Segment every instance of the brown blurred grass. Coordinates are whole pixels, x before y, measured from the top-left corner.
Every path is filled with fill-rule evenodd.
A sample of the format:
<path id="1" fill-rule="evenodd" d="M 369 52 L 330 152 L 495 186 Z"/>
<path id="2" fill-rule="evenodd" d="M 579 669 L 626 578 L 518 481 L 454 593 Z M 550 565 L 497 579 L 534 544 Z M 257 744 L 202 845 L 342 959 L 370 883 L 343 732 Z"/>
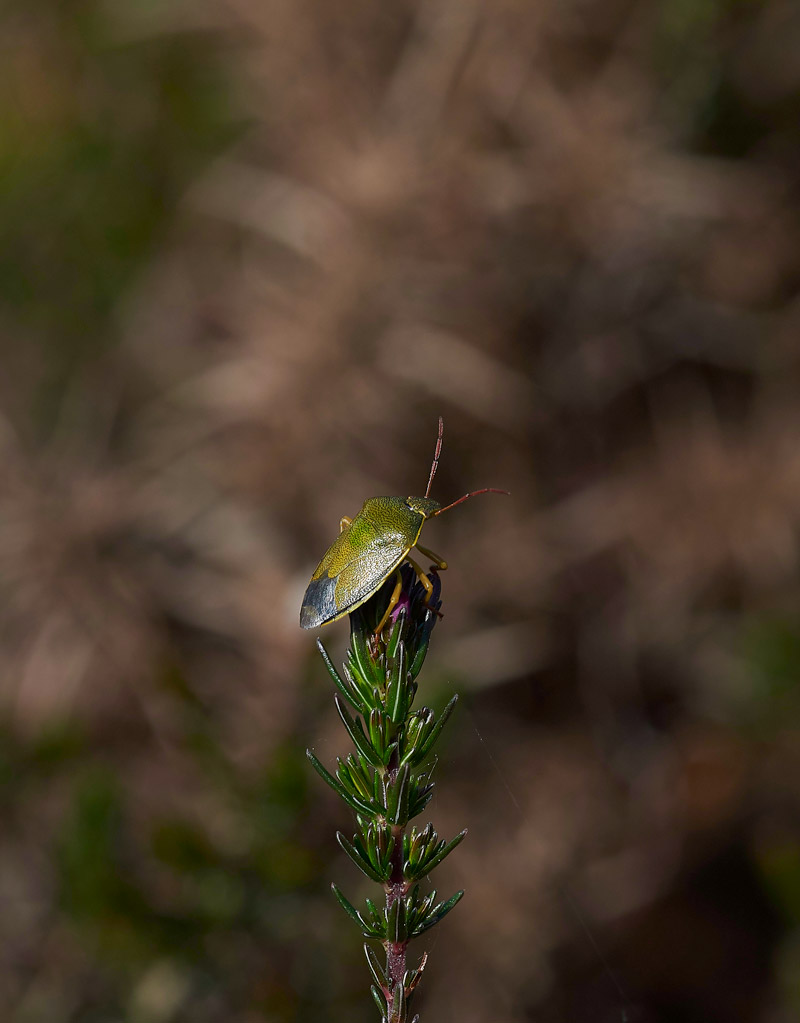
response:
<path id="1" fill-rule="evenodd" d="M 0 649 L 9 827 L 1 856 L 6 918 L 0 979 L 11 1021 L 363 1018 L 356 937 L 330 921 L 324 882 L 348 875 L 331 853 L 335 813 L 323 793 L 298 782 L 282 804 L 275 772 L 312 743 L 329 759 L 343 748 L 327 709 L 324 677 L 295 618 L 306 578 L 345 515 L 373 494 L 422 490 L 440 413 L 447 423 L 437 494 L 448 500 L 476 486 L 508 486 L 513 498 L 476 501 L 432 526 L 425 540 L 451 562 L 429 680 L 433 700 L 460 687 L 471 705 L 442 767 L 436 826 L 471 829 L 447 877 L 470 893 L 436 945 L 423 1017 L 442 1020 L 690 1020 L 785 1020 L 797 1013 L 797 788 L 797 537 L 800 502 L 798 414 L 800 235 L 797 201 L 800 21 L 788 2 L 616 2 L 269 0 L 144 8 L 43 2 L 4 9 L 2 181 L 0 582 L 4 609 Z M 163 854 L 162 825 L 189 829 L 189 852 Z"/>

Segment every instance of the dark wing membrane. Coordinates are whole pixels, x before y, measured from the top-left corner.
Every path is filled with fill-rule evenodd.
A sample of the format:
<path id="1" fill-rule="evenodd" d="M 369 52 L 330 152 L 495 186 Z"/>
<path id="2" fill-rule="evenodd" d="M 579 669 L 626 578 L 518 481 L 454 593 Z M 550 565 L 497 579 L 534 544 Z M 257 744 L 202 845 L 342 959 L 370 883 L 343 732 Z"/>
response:
<path id="1" fill-rule="evenodd" d="M 300 619 L 301 628 L 314 628 L 343 616 L 369 598 L 410 551 L 406 538 L 398 532 L 380 533 L 376 530 L 370 539 L 365 538 L 362 531 L 357 546 L 353 541 L 352 526 L 342 532 L 323 558 L 313 576 L 304 596 Z M 359 525 L 363 528 L 363 520 Z"/>
<path id="2" fill-rule="evenodd" d="M 335 580 L 326 576 L 316 580 L 312 580 L 307 589 L 304 597 L 300 615 L 300 626 L 305 629 L 315 628 L 337 617 L 334 601 Z"/>

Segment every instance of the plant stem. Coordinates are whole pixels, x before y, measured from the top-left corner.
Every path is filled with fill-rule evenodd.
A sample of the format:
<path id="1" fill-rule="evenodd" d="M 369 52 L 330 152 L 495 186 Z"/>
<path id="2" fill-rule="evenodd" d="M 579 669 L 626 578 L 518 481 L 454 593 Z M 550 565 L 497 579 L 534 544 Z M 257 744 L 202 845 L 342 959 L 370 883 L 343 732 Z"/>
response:
<path id="1" fill-rule="evenodd" d="M 425 954 L 416 970 L 407 970 L 408 941 L 437 924 L 461 898 L 463 891 L 437 904 L 435 890 L 423 897 L 419 885 L 464 837 L 465 831 L 448 843 L 438 837 L 432 825 L 407 833 L 410 820 L 424 812 L 434 790 L 429 773 L 422 766 L 455 704 L 455 696 L 437 719 L 429 708 L 412 709 L 420 671 L 440 606 L 440 580 L 434 571 L 429 575 L 430 589 L 422 586 L 411 566 L 401 567 L 401 601 L 395 617 L 378 634 L 375 627 L 383 621 L 394 582 L 390 579 L 371 599 L 350 613 L 351 645 L 341 676 L 320 644 L 323 660 L 337 688 L 336 707 L 355 749 L 344 759 L 339 758 L 335 776 L 308 750 L 309 759 L 324 781 L 356 812 L 358 826 L 352 840 L 339 833 L 336 838 L 349 858 L 366 876 L 382 885 L 386 905 L 380 910 L 368 899 L 366 911 L 359 912 L 334 884 L 332 888 L 339 903 L 367 940 L 380 940 L 387 958 L 384 969 L 368 942 L 364 947 L 373 980 L 372 994 L 384 1023 L 416 1023 L 409 1006 L 425 967 Z"/>
<path id="2" fill-rule="evenodd" d="M 397 899 L 404 897 L 408 888 L 403 875 L 403 842 L 405 831 L 405 826 L 397 825 L 392 828 L 391 834 L 394 841 L 394 847 L 391 858 L 392 870 L 389 884 L 385 886 L 387 912 Z M 384 944 L 386 955 L 386 972 L 391 992 L 397 983 L 402 984 L 406 973 L 406 957 L 408 941 L 392 942 L 387 940 Z"/>

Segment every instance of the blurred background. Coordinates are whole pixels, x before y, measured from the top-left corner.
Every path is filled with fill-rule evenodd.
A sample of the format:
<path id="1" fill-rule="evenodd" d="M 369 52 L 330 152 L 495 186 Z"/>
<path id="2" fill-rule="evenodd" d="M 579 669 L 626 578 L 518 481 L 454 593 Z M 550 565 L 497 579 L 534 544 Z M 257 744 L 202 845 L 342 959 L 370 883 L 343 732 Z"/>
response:
<path id="1" fill-rule="evenodd" d="M 4 0 L 0 13 L 0 1017 L 12 1023 L 244 1023 L 374 1019 L 360 940 L 327 889 L 335 879 L 354 900 L 369 892 L 333 840 L 348 814 L 305 763 L 307 745 L 327 763 L 348 749 L 312 637 L 297 627 L 300 598 L 319 556 L 368 495 L 424 493 L 440 413 L 447 427 L 434 496 L 444 502 L 480 486 L 508 487 L 512 498 L 481 497 L 428 526 L 424 541 L 451 563 L 420 698 L 438 709 L 455 690 L 464 696 L 444 744 L 430 817 L 443 835 L 469 827 L 469 839 L 436 874 L 441 893 L 467 888 L 465 901 L 435 932 L 418 1007 L 424 1021 L 471 1023 L 782 1023 L 800 1018 L 800 582 L 800 7 L 787 0 L 468 0 Z M 348 642 L 343 622 L 324 631 L 336 661 Z"/>

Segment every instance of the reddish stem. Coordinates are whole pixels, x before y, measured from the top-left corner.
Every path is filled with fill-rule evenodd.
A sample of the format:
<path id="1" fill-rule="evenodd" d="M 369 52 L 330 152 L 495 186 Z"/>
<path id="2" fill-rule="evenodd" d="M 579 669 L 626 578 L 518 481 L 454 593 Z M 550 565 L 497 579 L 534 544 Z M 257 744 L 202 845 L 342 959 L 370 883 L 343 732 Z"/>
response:
<path id="1" fill-rule="evenodd" d="M 394 846 L 391 858 L 392 870 L 389 881 L 385 887 L 387 912 L 396 900 L 405 896 L 408 888 L 403 875 L 403 849 L 404 825 L 394 825 L 391 830 Z M 386 954 L 386 973 L 389 989 L 386 995 L 391 1010 L 392 994 L 397 984 L 402 984 L 406 973 L 406 956 L 408 941 L 394 942 L 388 940 L 383 943 Z M 388 765 L 387 778 L 388 784 L 394 784 L 399 768 L 398 755 L 396 750 Z"/>
<path id="2" fill-rule="evenodd" d="M 392 856 L 392 872 L 389 885 L 386 886 L 386 905 L 388 910 L 396 900 L 405 896 L 408 888 L 403 875 L 403 841 L 404 827 L 396 826 L 391 829 L 395 844 Z M 402 983 L 406 972 L 406 955 L 408 940 L 400 942 L 392 942 L 388 941 L 384 943 L 387 959 L 387 977 L 391 992 L 397 983 Z"/>

